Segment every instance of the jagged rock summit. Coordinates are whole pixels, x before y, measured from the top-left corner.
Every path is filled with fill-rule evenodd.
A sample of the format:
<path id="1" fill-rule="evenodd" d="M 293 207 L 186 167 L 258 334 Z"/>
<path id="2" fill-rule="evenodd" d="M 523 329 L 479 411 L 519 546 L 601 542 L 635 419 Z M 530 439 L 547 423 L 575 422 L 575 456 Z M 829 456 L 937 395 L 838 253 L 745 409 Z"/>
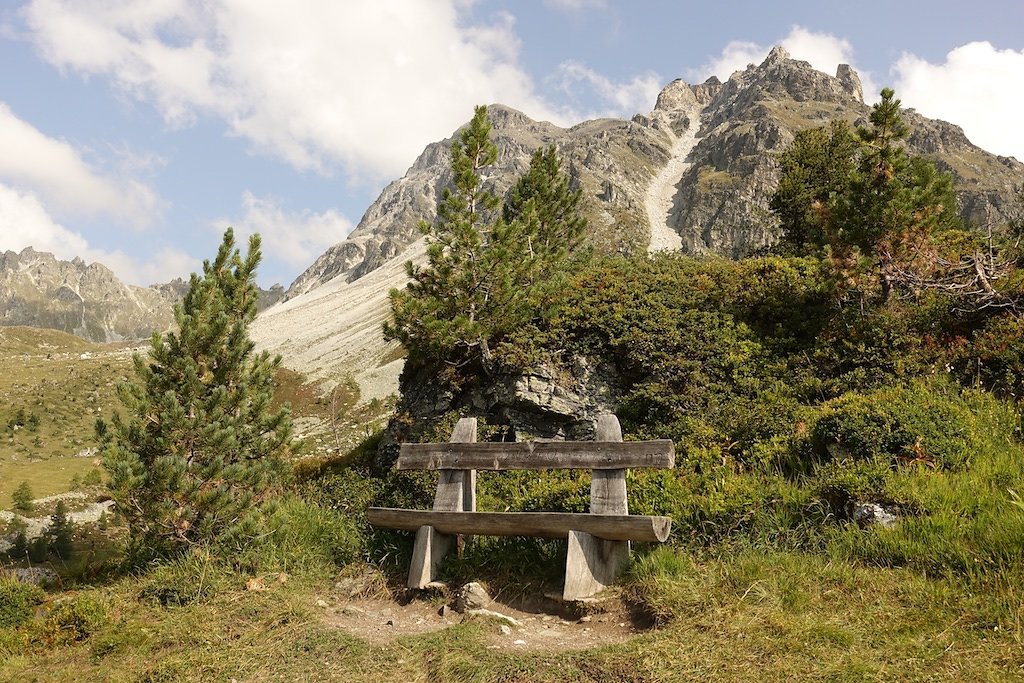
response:
<path id="1" fill-rule="evenodd" d="M 180 280 L 163 285 L 146 288 L 127 285 L 120 281 L 112 271 L 98 263 L 87 264 L 78 256 L 70 261 L 59 260 L 49 253 L 36 251 L 30 247 L 18 253 L 10 251 L 0 255 L 0 325 L 22 325 L 57 329 L 97 342 L 144 338 L 156 330 L 166 330 L 173 322 L 173 304 L 183 297 L 187 284 Z"/>
<path id="2" fill-rule="evenodd" d="M 531 153 L 541 146 L 556 144 L 573 181 L 583 192 L 591 245 L 604 252 L 631 253 L 662 249 L 740 258 L 777 241 L 778 227 L 767 206 L 779 178 L 777 155 L 788 147 L 797 131 L 839 118 L 865 125 L 871 107 L 865 103 L 859 76 L 849 65 L 840 65 L 834 76 L 818 71 L 777 46 L 763 62 L 732 74 L 724 83 L 713 77 L 695 86 L 676 79 L 662 90 L 652 111 L 629 119 L 597 119 L 565 129 L 497 104 L 489 107 L 499 159 L 488 179 L 501 192 L 527 167 Z M 254 336 L 263 347 L 282 351 L 286 361 L 319 377 L 339 377 L 346 373 L 374 377 L 372 397 L 395 388 L 401 362 L 383 340 L 379 327 L 387 315 L 387 289 L 404 284 L 401 262 L 422 257 L 422 240 L 416 224 L 434 219 L 437 200 L 450 179 L 449 154 L 454 137 L 428 145 L 405 175 L 388 186 L 367 210 L 352 236 L 328 250 L 288 288 L 286 304 L 267 311 L 254 327 Z M 1024 165 L 1013 158 L 994 156 L 972 144 L 959 127 L 906 110 L 904 117 L 911 131 L 906 144 L 912 153 L 925 155 L 953 174 L 962 214 L 978 226 L 997 225 L 1011 218 L 1015 191 L 1024 181 Z M 335 349 L 358 338 L 358 354 Z M 342 316 L 334 302 L 349 301 Z M 305 360 L 294 362 L 293 349 Z"/>
<path id="3" fill-rule="evenodd" d="M 183 298 L 188 289 L 188 282 L 179 278 L 167 283 L 142 287 L 125 284 L 107 267 L 99 263 L 86 264 L 79 256 L 69 261 L 57 259 L 53 254 L 28 247 L 18 253 L 10 251 L 0 254 L 0 326 L 21 325 L 61 330 L 95 342 L 107 342 L 148 338 L 154 331 L 167 331 L 174 323 L 173 306 Z M 266 307 L 283 298 L 284 290 L 279 284 L 261 293 L 260 305 Z"/>

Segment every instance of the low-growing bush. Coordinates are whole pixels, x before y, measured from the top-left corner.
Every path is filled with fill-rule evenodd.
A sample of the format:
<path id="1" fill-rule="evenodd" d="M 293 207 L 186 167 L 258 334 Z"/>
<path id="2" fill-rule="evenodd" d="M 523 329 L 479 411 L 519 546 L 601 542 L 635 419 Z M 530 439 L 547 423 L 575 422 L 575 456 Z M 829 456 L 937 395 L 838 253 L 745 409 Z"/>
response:
<path id="1" fill-rule="evenodd" d="M 980 437 L 974 413 L 960 396 L 957 388 L 950 384 L 935 381 L 924 383 L 914 383 L 906 387 L 891 387 L 868 392 L 850 392 L 824 404 L 813 429 L 813 441 L 822 459 L 849 458 L 864 460 L 880 457 L 894 462 L 913 463 L 935 468 L 952 469 L 963 467 L 977 448 Z"/>
<path id="2" fill-rule="evenodd" d="M 45 599 L 45 593 L 40 587 L 0 575 L 0 629 L 11 629 L 20 627 L 33 618 L 37 606 Z"/>
<path id="3" fill-rule="evenodd" d="M 83 641 L 93 635 L 109 621 L 108 607 L 102 602 L 89 594 L 82 594 L 56 603 L 43 620 L 37 623 L 32 630 L 31 639 L 33 643 L 47 647 L 66 645 Z"/>

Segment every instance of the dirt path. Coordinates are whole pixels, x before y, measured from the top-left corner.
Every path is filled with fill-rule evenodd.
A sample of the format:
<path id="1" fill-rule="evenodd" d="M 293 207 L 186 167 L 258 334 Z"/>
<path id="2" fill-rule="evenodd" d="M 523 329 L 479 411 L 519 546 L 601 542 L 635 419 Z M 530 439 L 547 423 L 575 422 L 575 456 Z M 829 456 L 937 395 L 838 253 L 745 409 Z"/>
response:
<path id="1" fill-rule="evenodd" d="M 677 137 L 669 130 L 669 134 L 674 138 L 668 162 L 652 180 L 648 188 L 645 200 L 645 206 L 651 230 L 649 252 L 667 250 L 678 251 L 682 244 L 680 235 L 668 225 L 678 184 L 684 174 L 691 166 L 688 157 L 696 145 L 701 111 L 701 107 L 695 107 L 689 112 L 690 126 L 682 135 Z"/>
<path id="2" fill-rule="evenodd" d="M 558 614 L 557 608 L 527 607 L 517 608 L 494 601 L 486 608 L 511 618 L 515 623 L 473 614 L 462 614 L 443 608 L 443 604 L 421 599 L 414 600 L 404 605 L 392 600 L 370 599 L 351 599 L 346 596 L 325 596 L 318 599 L 317 606 L 322 610 L 325 623 L 365 640 L 372 645 L 384 645 L 398 637 L 433 632 L 471 620 L 478 620 L 488 637 L 488 648 L 496 650 L 578 650 L 623 642 L 649 629 L 649 625 L 636 622 L 621 601 L 609 599 L 595 613 L 577 617 L 568 617 Z"/>

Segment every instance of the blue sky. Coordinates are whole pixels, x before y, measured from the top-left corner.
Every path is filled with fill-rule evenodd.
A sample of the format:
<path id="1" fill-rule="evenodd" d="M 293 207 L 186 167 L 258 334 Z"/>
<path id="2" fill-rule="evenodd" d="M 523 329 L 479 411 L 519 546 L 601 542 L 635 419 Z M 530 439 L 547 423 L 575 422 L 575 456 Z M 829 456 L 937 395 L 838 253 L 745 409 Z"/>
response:
<path id="1" fill-rule="evenodd" d="M 213 253 L 225 226 L 263 234 L 265 254 L 259 281 L 287 285 L 327 247 L 344 238 L 385 184 L 402 175 L 427 143 L 449 136 L 478 103 L 500 102 L 566 126 L 594 116 L 626 116 L 651 110 L 659 89 L 676 77 L 695 83 L 761 61 L 774 43 L 831 74 L 840 61 L 856 66 L 868 92 L 892 85 L 907 107 L 962 125 L 970 138 L 990 151 L 1024 159 L 1024 4 L 1015 0 L 838 3 L 817 1 L 646 2 L 639 0 L 94 0 L 0 0 L 0 250 L 33 248 L 104 263 L 132 284 L 148 284 L 186 276 Z"/>

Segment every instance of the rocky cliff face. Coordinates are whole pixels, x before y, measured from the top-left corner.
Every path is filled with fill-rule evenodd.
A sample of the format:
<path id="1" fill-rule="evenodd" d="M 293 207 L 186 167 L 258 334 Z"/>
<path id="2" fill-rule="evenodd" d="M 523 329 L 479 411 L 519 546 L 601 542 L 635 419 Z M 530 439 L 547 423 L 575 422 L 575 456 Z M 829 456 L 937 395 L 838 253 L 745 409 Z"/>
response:
<path id="1" fill-rule="evenodd" d="M 18 253 L 8 251 L 0 255 L 0 326 L 21 325 L 57 329 L 97 342 L 147 338 L 154 331 L 165 331 L 174 324 L 173 308 L 175 303 L 181 301 L 188 289 L 188 283 L 181 279 L 149 287 L 127 285 L 121 281 L 106 267 L 98 263 L 87 264 L 79 258 L 64 262 L 47 253 L 27 248 Z M 261 292 L 261 305 L 267 307 L 283 298 L 283 288 L 279 285 Z"/>
<path id="2" fill-rule="evenodd" d="M 144 288 L 125 285 L 106 267 L 97 263 L 87 264 L 79 258 L 69 261 L 58 260 L 51 254 L 27 248 L 18 253 L 9 251 L 0 256 L 0 325 L 24 325 L 57 329 L 99 342 L 144 338 L 154 331 L 168 329 L 173 322 L 173 304 L 183 296 L 184 283 L 171 283 L 160 288 Z"/>
<path id="3" fill-rule="evenodd" d="M 834 76 L 817 71 L 776 47 L 764 62 L 735 73 L 724 84 L 715 78 L 694 86 L 678 79 L 664 87 L 652 112 L 628 120 L 602 119 L 564 129 L 496 104 L 490 108 L 500 158 L 489 179 L 499 191 L 509 186 L 539 146 L 556 144 L 575 184 L 582 189 L 592 245 L 604 251 L 626 253 L 653 248 L 739 257 L 775 242 L 779 228 L 767 206 L 779 178 L 777 155 L 788 147 L 797 131 L 839 118 L 865 125 L 871 107 L 865 103 L 860 80 L 854 69 L 842 64 Z M 352 235 L 319 258 L 288 290 L 289 303 L 268 312 L 253 332 L 263 348 L 298 352 L 297 368 L 323 378 L 351 373 L 369 384 L 368 397 L 395 391 L 401 363 L 383 341 L 379 326 L 387 316 L 387 287 L 403 285 L 402 261 L 423 258 L 423 243 L 416 224 L 432 220 L 440 192 L 449 181 L 449 151 L 453 138 L 428 146 L 404 177 L 389 185 L 369 209 Z M 614 380 L 589 369 L 571 377 L 555 377 L 540 369 L 536 376 L 495 381 L 493 386 L 450 397 L 422 377 L 407 376 L 403 381 L 407 414 L 414 417 L 465 408 L 534 435 L 580 437 L 594 414 L 614 407 Z M 953 174 L 963 215 L 979 226 L 1004 224 L 1011 216 L 1015 190 L 1024 182 L 1024 165 L 1014 159 L 994 156 L 973 145 L 956 125 L 928 119 L 909 109 L 904 116 L 911 130 L 907 145 L 912 153 L 925 155 Z M 348 358 L 327 348 L 352 341 L 361 352 Z"/>
<path id="4" fill-rule="evenodd" d="M 500 158 L 490 178 L 499 191 L 508 187 L 539 146 L 556 144 L 575 182 L 584 192 L 584 209 L 591 222 L 590 243 L 603 250 L 625 252 L 646 249 L 653 239 L 662 248 L 679 248 L 685 252 L 740 257 L 777 240 L 777 225 L 767 206 L 779 178 L 776 155 L 788 147 L 797 131 L 843 118 L 854 124 L 866 124 L 870 107 L 864 101 L 860 78 L 850 66 L 841 64 L 834 77 L 818 71 L 776 47 L 763 63 L 735 73 L 724 84 L 714 77 L 697 86 L 676 80 L 663 89 L 652 112 L 627 120 L 605 119 L 585 122 L 566 130 L 497 104 L 490 108 Z M 339 276 L 353 282 L 402 252 L 420 236 L 416 224 L 434 219 L 437 198 L 450 179 L 448 168 L 453 137 L 428 146 L 404 177 L 389 185 L 367 211 L 351 236 L 326 252 L 290 286 L 286 297 L 297 297 Z M 993 156 L 970 143 L 958 126 L 926 118 L 909 109 L 904 116 L 912 131 L 907 144 L 912 153 L 926 155 L 954 176 L 964 216 L 979 225 L 1004 223 L 1012 213 L 1013 189 L 1024 181 L 1024 165 L 1011 158 Z"/>
<path id="5" fill-rule="evenodd" d="M 692 253 L 715 253 L 737 258 L 777 240 L 777 224 L 767 207 L 779 177 L 776 156 L 791 144 L 795 132 L 840 118 L 864 126 L 871 107 L 864 103 L 859 77 L 848 65 L 840 65 L 834 78 L 813 69 L 808 63 L 791 59 L 784 49 L 776 47 L 762 64 L 733 74 L 729 81 L 719 87 L 709 82 L 700 87 L 712 93 L 701 113 L 701 127 L 688 171 L 681 177 L 668 226 L 681 236 L 682 250 Z M 1004 224 L 1012 215 L 1013 190 L 1024 178 L 1024 165 L 1013 159 L 992 155 L 971 144 L 958 126 L 924 117 L 909 109 L 903 117 L 912 131 L 906 144 L 910 152 L 928 157 L 954 175 L 962 215 L 979 226 Z M 674 100 L 655 108 L 669 116 L 678 108 Z M 678 90 L 686 84 L 673 84 Z"/>

